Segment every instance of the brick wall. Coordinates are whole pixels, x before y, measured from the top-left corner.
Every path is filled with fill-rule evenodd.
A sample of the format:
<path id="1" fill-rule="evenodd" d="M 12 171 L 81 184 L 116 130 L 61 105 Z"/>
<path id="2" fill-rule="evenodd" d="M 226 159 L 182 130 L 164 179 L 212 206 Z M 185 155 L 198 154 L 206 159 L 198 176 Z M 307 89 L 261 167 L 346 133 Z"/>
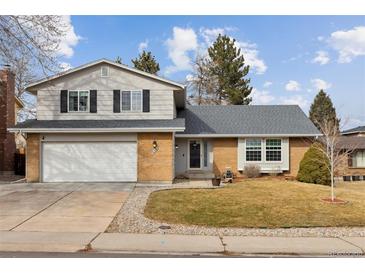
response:
<path id="1" fill-rule="evenodd" d="M 40 171 L 40 154 L 39 156 L 40 150 L 40 135 L 38 134 L 28 134 L 27 136 L 26 157 L 26 178 L 27 182 L 39 182 L 40 178 L 39 169 Z"/>
<path id="2" fill-rule="evenodd" d="M 14 169 L 14 154 L 16 150 L 15 139 L 14 134 L 7 132 L 7 128 L 14 126 L 15 122 L 15 111 L 14 107 L 15 103 L 14 99 L 15 81 L 14 75 L 9 69 L 0 70 L 0 174 L 9 173 L 13 173 Z"/>
<path id="3" fill-rule="evenodd" d="M 221 175 L 226 170 L 229 166 L 236 175 L 240 175 L 237 170 L 237 156 L 238 138 L 217 138 L 213 140 L 213 170 L 215 175 L 217 176 Z"/>
<path id="4" fill-rule="evenodd" d="M 173 166 L 174 162 L 173 155 L 173 137 L 172 133 L 138 133 L 138 182 L 153 182 L 155 181 L 172 182 L 174 176 L 173 173 Z M 156 141 L 158 145 L 158 151 L 153 152 L 153 142 Z"/>
<path id="5" fill-rule="evenodd" d="M 300 163 L 306 151 L 308 150 L 312 143 L 312 141 L 307 138 L 289 138 L 289 172 L 285 174 L 287 175 L 295 177 L 296 177 L 298 173 Z"/>

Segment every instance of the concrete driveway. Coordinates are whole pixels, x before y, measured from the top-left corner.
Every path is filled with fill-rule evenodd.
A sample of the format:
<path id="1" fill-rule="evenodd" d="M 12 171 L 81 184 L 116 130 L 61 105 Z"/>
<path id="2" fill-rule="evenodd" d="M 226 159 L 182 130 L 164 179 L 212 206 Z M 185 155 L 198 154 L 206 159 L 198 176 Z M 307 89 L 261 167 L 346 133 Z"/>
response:
<path id="1" fill-rule="evenodd" d="M 134 189 L 135 184 L 131 183 L 48 183 L 24 184 L 20 184 L 0 185 L 0 230 L 5 231 L 32 231 L 55 232 L 102 232 L 106 229 L 125 201 L 128 197 L 129 193 Z"/>

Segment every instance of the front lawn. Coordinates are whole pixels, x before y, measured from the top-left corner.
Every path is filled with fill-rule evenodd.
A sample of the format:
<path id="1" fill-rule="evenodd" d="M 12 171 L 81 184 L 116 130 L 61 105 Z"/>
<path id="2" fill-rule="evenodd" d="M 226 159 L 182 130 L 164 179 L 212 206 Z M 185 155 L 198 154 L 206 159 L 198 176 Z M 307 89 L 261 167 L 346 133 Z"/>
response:
<path id="1" fill-rule="evenodd" d="M 365 183 L 352 183 L 348 184 L 342 183 L 336 187 L 336 197 L 349 202 L 343 205 L 323 203 L 320 199 L 330 197 L 330 188 L 326 186 L 309 184 L 275 179 L 256 179 L 236 183 L 223 188 L 215 189 L 176 189 L 153 192 L 149 198 L 145 210 L 145 215 L 149 218 L 169 223 L 175 223 L 222 227 L 252 227 L 261 228 L 297 227 L 344 226 L 365 226 Z"/>

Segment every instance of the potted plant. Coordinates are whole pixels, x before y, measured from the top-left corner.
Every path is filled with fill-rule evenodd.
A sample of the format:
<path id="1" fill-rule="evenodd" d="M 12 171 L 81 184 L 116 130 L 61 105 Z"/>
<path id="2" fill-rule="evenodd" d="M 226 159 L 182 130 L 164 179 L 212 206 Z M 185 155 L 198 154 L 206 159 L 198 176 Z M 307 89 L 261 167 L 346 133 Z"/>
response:
<path id="1" fill-rule="evenodd" d="M 213 186 L 219 186 L 221 182 L 221 177 L 215 177 L 212 181 Z"/>

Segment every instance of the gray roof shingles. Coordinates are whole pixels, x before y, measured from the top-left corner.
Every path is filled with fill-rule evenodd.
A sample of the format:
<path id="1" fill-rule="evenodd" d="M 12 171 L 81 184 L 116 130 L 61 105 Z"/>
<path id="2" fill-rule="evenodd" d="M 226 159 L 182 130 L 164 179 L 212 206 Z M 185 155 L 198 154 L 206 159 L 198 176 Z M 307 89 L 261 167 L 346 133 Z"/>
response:
<path id="1" fill-rule="evenodd" d="M 44 129 L 51 128 L 76 128 L 80 129 L 95 128 L 154 128 L 185 127 L 185 131 L 176 134 L 213 134 L 262 135 L 315 135 L 321 134 L 299 107 L 295 105 L 270 105 L 224 106 L 188 106 L 183 110 L 179 110 L 177 119 L 167 120 L 29 120 L 18 124 L 13 128 L 40 128 Z"/>
<path id="2" fill-rule="evenodd" d="M 179 127 L 183 128 L 185 125 L 185 121 L 181 117 L 176 119 L 168 120 L 28 120 L 22 123 L 19 123 L 13 127 L 16 128 L 40 128 L 44 129 L 51 128 L 73 128 L 77 129 L 100 128 L 162 128 Z"/>
<path id="3" fill-rule="evenodd" d="M 342 134 L 356 133 L 359 132 L 365 132 L 365 126 L 359 126 L 357 127 L 343 131 Z"/>
<path id="4" fill-rule="evenodd" d="M 319 135 L 320 133 L 314 125 L 303 112 L 299 106 L 295 105 L 265 105 L 225 106 L 221 105 L 215 106 L 187 106 L 185 109 L 178 112 L 178 118 L 185 118 L 186 127 L 185 131 L 177 134 L 219 134 L 266 135 L 270 134 L 295 135 Z"/>

